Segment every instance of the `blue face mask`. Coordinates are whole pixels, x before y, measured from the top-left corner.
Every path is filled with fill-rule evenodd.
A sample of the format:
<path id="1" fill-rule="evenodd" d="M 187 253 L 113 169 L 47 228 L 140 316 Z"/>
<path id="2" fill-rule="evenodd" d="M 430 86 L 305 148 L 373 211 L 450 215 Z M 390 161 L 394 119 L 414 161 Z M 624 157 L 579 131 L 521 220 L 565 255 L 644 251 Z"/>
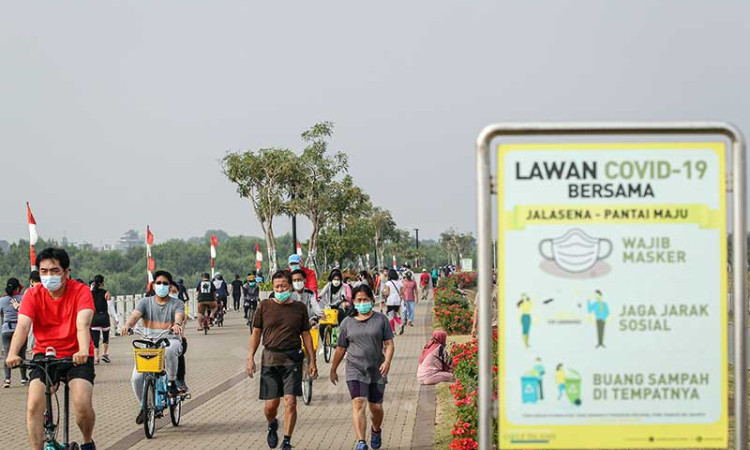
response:
<path id="1" fill-rule="evenodd" d="M 43 285 L 48 291 L 53 292 L 57 291 L 61 287 L 62 283 L 62 277 L 58 275 L 51 275 L 49 276 L 41 276 L 41 281 Z"/>
<path id="2" fill-rule="evenodd" d="M 290 264 L 290 271 L 293 272 L 296 270 L 300 269 L 300 265 L 298 264 Z"/>
<path id="3" fill-rule="evenodd" d="M 157 297 L 164 298 L 168 296 L 169 292 L 169 285 L 160 285 L 156 284 L 158 285 L 154 285 L 154 291 Z"/>
<path id="4" fill-rule="evenodd" d="M 356 310 L 361 314 L 367 314 L 372 310 L 373 304 L 372 302 L 367 302 L 365 303 L 359 303 L 354 305 Z"/>
<path id="5" fill-rule="evenodd" d="M 280 292 L 282 293 L 276 292 L 274 294 L 274 298 L 280 301 L 280 302 L 284 302 L 289 299 L 291 295 L 291 291 L 287 291 L 283 292 Z"/>
<path id="6" fill-rule="evenodd" d="M 248 282 L 249 286 L 254 287 L 256 283 L 254 282 L 249 282 L 249 284 Z"/>

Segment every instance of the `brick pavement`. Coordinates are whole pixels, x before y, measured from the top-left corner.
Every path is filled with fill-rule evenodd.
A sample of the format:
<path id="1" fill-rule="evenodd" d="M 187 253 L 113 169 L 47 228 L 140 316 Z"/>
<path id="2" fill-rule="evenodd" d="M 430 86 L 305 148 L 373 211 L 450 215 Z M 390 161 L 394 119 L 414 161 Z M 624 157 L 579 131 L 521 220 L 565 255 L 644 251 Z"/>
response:
<path id="1" fill-rule="evenodd" d="M 114 359 L 112 364 L 98 366 L 94 398 L 97 420 L 95 438 L 100 449 L 159 449 L 167 447 L 214 449 L 265 449 L 265 424 L 262 401 L 258 400 L 259 379 L 242 376 L 247 350 L 249 332 L 242 319 L 235 313 L 229 313 L 225 328 L 213 328 L 207 337 L 191 329 L 188 334 L 187 377 L 194 398 L 184 404 L 181 427 L 173 429 L 167 416 L 157 423 L 158 428 L 154 440 L 146 440 L 140 427 L 133 422 L 139 408 L 129 383 L 132 366 L 129 338 L 113 338 L 110 353 Z M 312 405 L 305 405 L 299 400 L 299 413 L 293 443 L 297 449 L 351 449 L 356 441 L 351 422 L 350 398 L 344 382 L 333 387 L 328 378 L 330 364 L 325 363 L 321 355 L 319 359 L 320 378 L 315 381 Z M 384 449 L 409 449 L 417 446 L 412 440 L 419 396 L 419 386 L 416 380 L 416 366 L 419 353 L 425 342 L 423 326 L 408 327 L 405 335 L 395 338 L 396 350 L 385 400 Z M 14 373 L 14 388 L 0 390 L 0 410 L 4 419 L 0 422 L 0 447 L 4 449 L 27 448 L 25 433 L 25 389 L 17 383 L 17 373 Z M 428 305 L 417 304 L 417 322 L 428 320 Z M 74 424 L 71 428 L 73 439 L 81 439 Z M 343 379 L 344 367 L 340 367 L 339 376 Z M 279 414 L 283 418 L 283 406 Z"/>

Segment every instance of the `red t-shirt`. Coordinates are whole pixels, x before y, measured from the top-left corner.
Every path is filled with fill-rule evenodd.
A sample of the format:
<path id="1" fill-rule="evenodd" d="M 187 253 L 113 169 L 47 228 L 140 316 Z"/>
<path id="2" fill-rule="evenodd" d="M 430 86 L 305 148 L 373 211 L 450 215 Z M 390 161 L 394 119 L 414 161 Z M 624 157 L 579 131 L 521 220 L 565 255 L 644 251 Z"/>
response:
<path id="1" fill-rule="evenodd" d="M 416 281 L 412 280 L 404 279 L 403 282 L 403 293 L 405 301 L 416 301 L 416 296 L 417 286 Z"/>
<path id="2" fill-rule="evenodd" d="M 35 340 L 33 354 L 44 353 L 47 347 L 54 347 L 58 358 L 72 357 L 78 350 L 77 329 L 76 322 L 78 312 L 89 309 L 94 311 L 94 302 L 89 286 L 70 279 L 66 280 L 66 289 L 62 297 L 53 300 L 48 291 L 40 284 L 30 289 L 24 294 L 18 314 L 28 316 L 32 321 Z M 94 356 L 93 342 L 89 342 L 89 356 Z"/>
<path id="3" fill-rule="evenodd" d="M 430 275 L 425 272 L 423 272 L 420 277 L 420 283 L 422 286 L 426 286 L 429 284 L 430 280 Z"/>

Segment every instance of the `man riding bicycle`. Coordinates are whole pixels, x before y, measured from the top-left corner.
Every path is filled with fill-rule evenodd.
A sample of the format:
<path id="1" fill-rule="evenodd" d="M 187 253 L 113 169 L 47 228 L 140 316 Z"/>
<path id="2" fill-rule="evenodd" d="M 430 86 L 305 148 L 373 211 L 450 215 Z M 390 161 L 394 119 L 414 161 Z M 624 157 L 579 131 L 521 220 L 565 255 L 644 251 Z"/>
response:
<path id="1" fill-rule="evenodd" d="M 170 395 L 175 396 L 179 395 L 179 391 L 175 382 L 177 373 L 179 356 L 182 351 L 182 326 L 184 319 L 184 303 L 177 298 L 169 297 L 170 287 L 173 281 L 172 275 L 165 271 L 155 271 L 154 276 L 154 297 L 143 297 L 138 303 L 130 318 L 126 321 L 121 334 L 126 335 L 135 325 L 139 320 L 143 320 L 143 333 L 148 336 L 156 336 L 165 330 L 171 330 L 175 334 L 170 337 L 170 345 L 165 348 L 165 370 L 169 379 L 168 391 Z M 143 395 L 143 373 L 139 373 L 134 366 L 131 378 L 132 387 L 140 405 Z M 136 424 L 142 424 L 144 420 L 142 409 L 136 419 Z"/>
<path id="2" fill-rule="evenodd" d="M 248 273 L 246 281 L 242 286 L 243 297 L 244 317 L 246 320 L 250 320 L 250 312 L 254 312 L 257 308 L 260 294 L 260 291 L 256 281 L 255 275 Z"/>
<path id="3" fill-rule="evenodd" d="M 324 315 L 321 309 L 313 291 L 305 287 L 307 273 L 301 269 L 296 269 L 292 274 L 292 283 L 294 292 L 297 300 L 303 303 L 307 306 L 311 326 L 317 326 L 320 317 Z"/>
<path id="4" fill-rule="evenodd" d="M 203 331 L 203 317 L 208 308 L 210 312 L 210 318 L 213 319 L 217 309 L 216 293 L 216 289 L 214 285 L 210 280 L 210 276 L 207 272 L 202 274 L 202 279 L 198 284 L 196 288 L 197 292 L 198 312 L 198 331 Z"/>
<path id="5" fill-rule="evenodd" d="M 95 376 L 93 361 L 94 351 L 89 329 L 94 312 L 94 303 L 90 288 L 86 285 L 70 279 L 70 258 L 64 249 L 46 248 L 37 255 L 36 264 L 39 269 L 42 284 L 29 289 L 23 297 L 19 311 L 16 329 L 12 339 L 6 363 L 11 369 L 23 363 L 18 351 L 26 343 L 32 324 L 35 337 L 34 356 L 44 355 L 47 348 L 53 348 L 57 358 L 72 358 L 72 363 L 57 364 L 49 373 L 55 386 L 61 381 L 68 383 L 76 422 L 83 436 L 82 450 L 92 450 L 96 448 L 92 436 L 95 423 L 95 415 L 92 403 L 93 385 Z M 27 403 L 27 426 L 28 438 L 32 449 L 39 450 L 43 448 L 45 396 L 44 370 L 35 367 L 31 372 Z"/>

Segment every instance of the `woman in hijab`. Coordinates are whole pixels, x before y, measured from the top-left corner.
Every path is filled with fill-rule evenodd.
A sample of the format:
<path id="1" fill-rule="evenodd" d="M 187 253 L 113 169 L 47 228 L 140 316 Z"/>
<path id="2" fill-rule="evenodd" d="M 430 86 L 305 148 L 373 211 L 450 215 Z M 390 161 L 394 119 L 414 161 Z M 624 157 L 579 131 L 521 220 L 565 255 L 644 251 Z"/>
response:
<path id="1" fill-rule="evenodd" d="M 342 272 L 338 269 L 333 269 L 328 277 L 329 283 L 320 291 L 319 298 L 319 305 L 321 309 L 330 308 L 337 308 L 339 311 L 339 324 L 352 310 L 351 301 L 352 297 L 351 292 L 351 288 L 348 284 L 343 282 Z"/>
<path id="2" fill-rule="evenodd" d="M 5 296 L 0 297 L 0 316 L 2 319 L 2 342 L 5 356 L 8 356 L 11 341 L 17 325 L 18 317 L 18 311 L 22 297 L 21 294 L 23 287 L 17 278 L 9 278 L 5 288 Z M 9 388 L 11 384 L 11 369 L 5 365 L 5 361 L 3 358 L 3 365 L 5 378 L 3 388 Z M 25 368 L 21 368 L 21 382 L 24 386 L 29 382 Z M 22 358 L 26 359 L 26 344 L 20 349 L 19 354 Z"/>
<path id="3" fill-rule="evenodd" d="M 419 383 L 425 385 L 433 385 L 442 382 L 451 382 L 453 379 L 451 359 L 446 349 L 447 332 L 441 331 L 434 331 L 431 339 L 425 346 L 420 356 L 419 361 L 417 376 Z"/>

